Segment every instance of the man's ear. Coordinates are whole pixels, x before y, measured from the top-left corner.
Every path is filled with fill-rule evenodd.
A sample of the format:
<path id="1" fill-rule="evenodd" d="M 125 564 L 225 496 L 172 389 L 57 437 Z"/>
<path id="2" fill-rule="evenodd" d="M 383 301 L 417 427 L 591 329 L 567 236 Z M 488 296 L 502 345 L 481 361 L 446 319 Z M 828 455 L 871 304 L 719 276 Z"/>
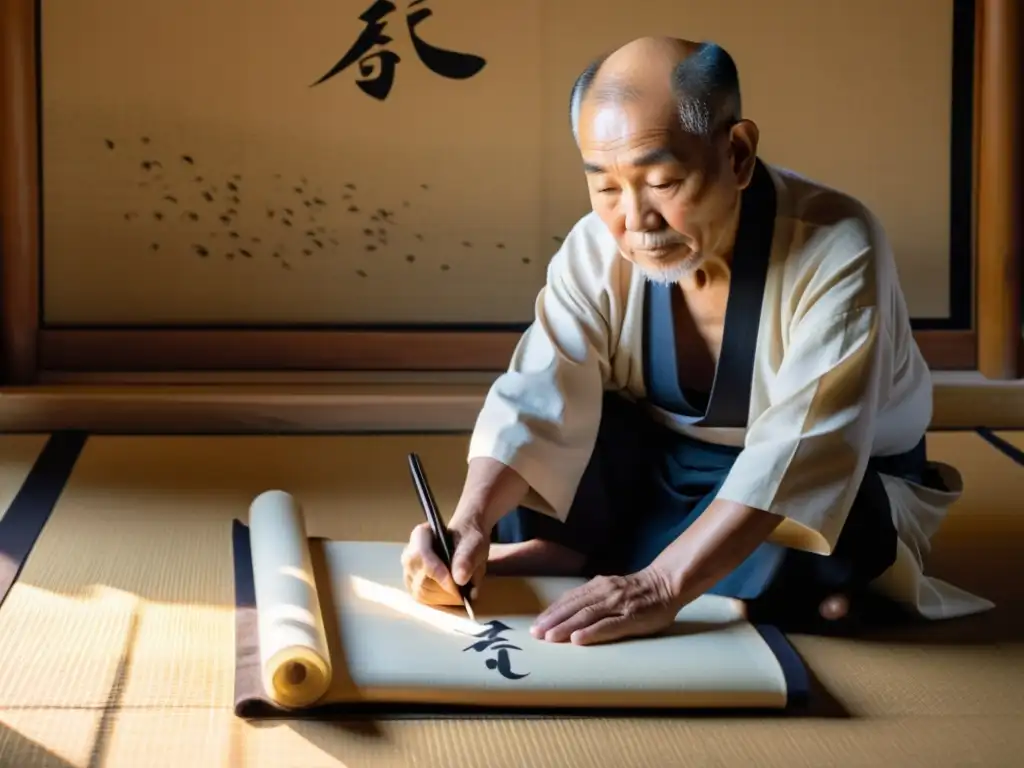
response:
<path id="1" fill-rule="evenodd" d="M 729 152 L 732 171 L 735 177 L 739 189 L 745 189 L 749 184 L 752 178 L 755 166 L 759 136 L 759 129 L 753 121 L 744 119 L 731 126 L 729 134 Z"/>

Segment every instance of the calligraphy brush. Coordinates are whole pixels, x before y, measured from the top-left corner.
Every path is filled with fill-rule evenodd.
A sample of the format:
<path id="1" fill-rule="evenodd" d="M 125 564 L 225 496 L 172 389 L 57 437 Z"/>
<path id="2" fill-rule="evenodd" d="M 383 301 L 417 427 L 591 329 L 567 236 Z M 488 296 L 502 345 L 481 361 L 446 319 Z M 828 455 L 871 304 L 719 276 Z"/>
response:
<path id="1" fill-rule="evenodd" d="M 455 548 L 451 534 L 440 518 L 436 504 L 419 457 L 416 453 L 410 453 L 408 457 L 409 465 L 413 481 L 421 506 L 434 534 L 435 550 L 450 572 Z M 475 615 L 470 604 L 469 596 L 472 588 L 472 584 L 468 583 L 459 587 L 459 592 L 467 613 L 471 620 L 475 621 Z"/>

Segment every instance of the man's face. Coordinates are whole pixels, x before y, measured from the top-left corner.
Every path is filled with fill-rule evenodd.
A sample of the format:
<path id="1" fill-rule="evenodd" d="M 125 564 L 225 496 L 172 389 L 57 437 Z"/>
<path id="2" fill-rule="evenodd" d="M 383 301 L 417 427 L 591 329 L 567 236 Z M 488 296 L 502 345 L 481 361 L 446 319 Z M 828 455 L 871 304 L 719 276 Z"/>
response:
<path id="1" fill-rule="evenodd" d="M 622 256 L 637 266 L 649 279 L 660 282 L 677 282 L 692 274 L 710 256 L 721 257 L 730 251 L 737 221 L 739 195 L 747 180 L 741 163 L 738 167 L 727 128 L 710 140 L 685 133 L 674 113 L 674 100 L 668 99 L 666 104 L 635 103 L 623 104 L 602 104 L 581 110 L 579 140 L 592 206 L 617 241 Z"/>

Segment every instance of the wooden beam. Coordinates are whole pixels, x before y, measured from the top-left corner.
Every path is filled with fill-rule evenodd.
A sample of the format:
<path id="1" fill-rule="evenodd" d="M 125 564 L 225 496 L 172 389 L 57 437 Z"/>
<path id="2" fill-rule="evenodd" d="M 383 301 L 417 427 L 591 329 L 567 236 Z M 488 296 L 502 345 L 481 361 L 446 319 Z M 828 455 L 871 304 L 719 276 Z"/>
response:
<path id="1" fill-rule="evenodd" d="M 0 333 L 5 383 L 18 385 L 32 383 L 36 372 L 36 344 L 39 310 L 39 196 L 38 173 L 39 165 L 36 48 L 36 3 L 31 0 L 2 0 L 0 7 L 0 124 L 3 128 L 0 141 L 0 216 L 3 222 L 2 257 L 2 280 Z"/>
<path id="2" fill-rule="evenodd" d="M 975 80 L 980 90 L 978 124 L 979 145 L 978 154 L 977 297 L 978 368 L 987 378 L 1012 379 L 1021 375 L 1019 353 L 1021 334 L 1020 218 L 1022 214 L 1020 113 L 1021 105 L 1020 49 L 1021 33 L 1020 0 L 981 0 L 978 5 L 979 70 Z"/>
<path id="3" fill-rule="evenodd" d="M 189 384 L 170 386 L 147 384 L 37 386 L 6 389 L 0 399 L 0 432 L 47 432 L 65 428 L 104 433 L 230 433 L 253 434 L 367 432 L 471 432 L 487 392 L 488 384 L 378 384 L 329 384 L 223 385 Z M 932 428 L 973 428 L 980 424 L 999 429 L 1024 429 L 1024 382 L 987 381 L 977 373 L 936 374 Z"/>
<path id="4" fill-rule="evenodd" d="M 39 333 L 40 369 L 48 371 L 141 371 L 174 373 L 184 371 L 494 371 L 506 368 L 521 334 L 515 332 L 465 331 L 218 330 L 214 329 L 176 330 L 70 330 L 45 330 Z"/>
<path id="5" fill-rule="evenodd" d="M 514 332 L 377 331 L 227 330 L 61 330 L 43 330 L 39 335 L 40 371 L 67 372 L 163 372 L 169 376 L 188 371 L 498 371 L 506 369 L 521 334 Z M 930 367 L 936 370 L 974 370 L 976 365 L 976 343 L 973 331 L 917 331 L 915 337 Z"/>

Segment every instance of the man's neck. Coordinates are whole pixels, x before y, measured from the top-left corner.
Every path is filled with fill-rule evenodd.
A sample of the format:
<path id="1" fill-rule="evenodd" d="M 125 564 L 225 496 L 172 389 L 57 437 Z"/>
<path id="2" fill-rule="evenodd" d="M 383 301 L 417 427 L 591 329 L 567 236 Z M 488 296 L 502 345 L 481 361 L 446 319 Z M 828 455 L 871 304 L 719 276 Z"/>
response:
<path id="1" fill-rule="evenodd" d="M 728 216 L 728 223 L 721 229 L 722 233 L 699 265 L 676 283 L 685 292 L 704 289 L 724 283 L 728 283 L 731 278 L 734 251 L 739 225 L 742 195 L 738 195 L 736 202 Z"/>

